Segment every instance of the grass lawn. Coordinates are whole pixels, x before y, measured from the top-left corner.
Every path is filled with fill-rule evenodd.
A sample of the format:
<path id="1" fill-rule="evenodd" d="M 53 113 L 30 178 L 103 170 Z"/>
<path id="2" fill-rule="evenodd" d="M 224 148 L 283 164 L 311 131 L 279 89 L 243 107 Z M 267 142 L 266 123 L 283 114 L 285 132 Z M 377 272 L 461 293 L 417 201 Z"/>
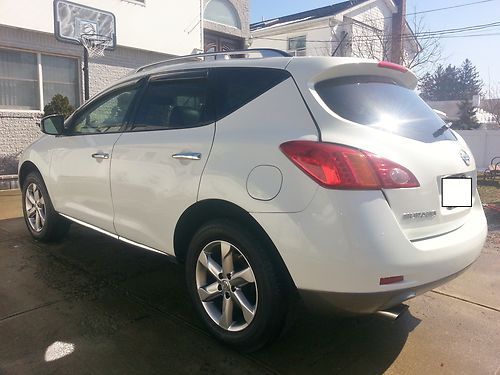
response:
<path id="1" fill-rule="evenodd" d="M 483 204 L 494 204 L 500 206 L 500 178 L 496 177 L 498 178 L 494 181 L 490 180 L 485 181 L 482 176 L 478 176 L 478 189 L 481 200 Z"/>

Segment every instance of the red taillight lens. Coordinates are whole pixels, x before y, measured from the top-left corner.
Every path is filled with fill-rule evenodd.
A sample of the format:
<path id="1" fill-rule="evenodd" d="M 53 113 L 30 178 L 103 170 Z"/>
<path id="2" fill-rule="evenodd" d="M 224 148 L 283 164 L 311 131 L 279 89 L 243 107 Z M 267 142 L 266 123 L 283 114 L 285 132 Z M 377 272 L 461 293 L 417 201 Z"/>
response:
<path id="1" fill-rule="evenodd" d="M 396 163 L 367 152 L 363 152 L 368 155 L 373 166 L 381 182 L 381 187 L 386 189 L 399 188 L 405 188 L 420 187 L 419 183 L 415 176 L 406 168 Z"/>
<path id="2" fill-rule="evenodd" d="M 282 144 L 279 149 L 296 165 L 309 176 L 323 187 L 333 189 L 348 189 L 371 190 L 386 188 L 418 187 L 419 183 L 410 171 L 400 165 L 367 152 L 342 145 L 310 141 L 291 141 Z"/>

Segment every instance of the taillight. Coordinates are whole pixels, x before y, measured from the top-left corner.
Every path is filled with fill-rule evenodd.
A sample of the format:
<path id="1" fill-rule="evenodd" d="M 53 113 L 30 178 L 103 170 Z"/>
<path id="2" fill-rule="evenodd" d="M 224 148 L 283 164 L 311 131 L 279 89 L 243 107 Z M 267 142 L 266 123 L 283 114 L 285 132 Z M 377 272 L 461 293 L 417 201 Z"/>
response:
<path id="1" fill-rule="evenodd" d="M 288 141 L 279 146 L 281 151 L 298 167 L 321 186 L 331 189 L 341 189 L 368 190 L 416 187 L 420 186 L 414 175 L 405 167 L 371 153 L 357 149 L 337 144 L 309 141 Z"/>

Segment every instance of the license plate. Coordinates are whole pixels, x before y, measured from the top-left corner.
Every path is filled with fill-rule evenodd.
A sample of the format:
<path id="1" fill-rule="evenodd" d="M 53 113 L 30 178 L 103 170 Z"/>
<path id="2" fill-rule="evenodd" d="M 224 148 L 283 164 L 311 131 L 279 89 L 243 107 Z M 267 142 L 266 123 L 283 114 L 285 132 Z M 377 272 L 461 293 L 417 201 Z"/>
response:
<path id="1" fill-rule="evenodd" d="M 458 177 L 449 177 L 441 179 L 442 207 L 472 207 L 472 178 Z"/>

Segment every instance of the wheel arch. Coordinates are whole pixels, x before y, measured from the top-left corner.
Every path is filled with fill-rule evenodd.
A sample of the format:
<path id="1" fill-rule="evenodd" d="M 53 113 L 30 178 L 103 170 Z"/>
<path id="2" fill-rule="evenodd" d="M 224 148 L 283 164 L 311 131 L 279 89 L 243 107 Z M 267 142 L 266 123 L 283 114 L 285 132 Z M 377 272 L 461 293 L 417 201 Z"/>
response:
<path id="1" fill-rule="evenodd" d="M 31 161 L 27 160 L 28 161 L 24 161 L 19 169 L 18 178 L 19 182 L 19 186 L 22 188 L 23 185 L 26 178 L 30 172 L 35 172 L 39 174 L 41 177 L 41 173 L 38 167 Z"/>
<path id="2" fill-rule="evenodd" d="M 191 239 L 199 228 L 206 222 L 218 219 L 231 219 L 251 229 L 263 242 L 266 247 L 271 250 L 271 255 L 273 260 L 278 267 L 283 276 L 290 282 L 289 285 L 296 289 L 294 282 L 278 250 L 271 239 L 262 227 L 251 214 L 236 204 L 224 200 L 216 199 L 208 199 L 197 202 L 185 210 L 177 222 L 174 234 L 174 250 L 176 258 L 182 263 L 185 259 L 189 245 Z"/>

